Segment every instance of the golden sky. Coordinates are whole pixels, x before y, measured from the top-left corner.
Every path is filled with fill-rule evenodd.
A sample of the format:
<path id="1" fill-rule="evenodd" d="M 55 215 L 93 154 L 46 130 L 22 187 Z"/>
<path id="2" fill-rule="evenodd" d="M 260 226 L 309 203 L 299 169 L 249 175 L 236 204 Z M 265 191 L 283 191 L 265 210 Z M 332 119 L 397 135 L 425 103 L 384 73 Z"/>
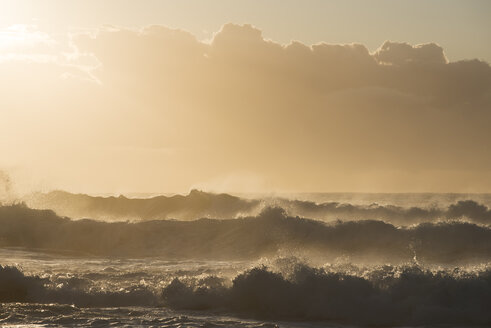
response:
<path id="1" fill-rule="evenodd" d="M 184 192 L 192 188 L 220 191 L 264 192 L 269 191 L 359 191 L 382 192 L 422 191 L 453 192 L 491 192 L 491 79 L 489 31 L 490 2 L 484 1 L 166 1 L 0 1 L 0 167 L 17 181 L 20 188 L 59 188 L 83 192 Z"/>

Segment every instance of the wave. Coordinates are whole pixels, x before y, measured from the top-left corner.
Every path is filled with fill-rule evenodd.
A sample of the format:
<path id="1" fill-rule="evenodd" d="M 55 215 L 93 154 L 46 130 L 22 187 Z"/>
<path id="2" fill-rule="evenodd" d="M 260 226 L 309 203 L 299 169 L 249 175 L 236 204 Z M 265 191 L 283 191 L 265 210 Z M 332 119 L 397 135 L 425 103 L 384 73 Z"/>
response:
<path id="1" fill-rule="evenodd" d="M 120 220 L 138 220 L 171 219 L 190 220 L 206 217 L 221 218 L 235 217 L 243 213 L 251 213 L 258 205 L 260 201 L 244 199 L 226 194 L 215 194 L 192 190 L 188 195 L 160 196 L 149 198 L 128 198 L 123 196 L 115 197 L 97 197 L 84 194 L 74 194 L 62 191 L 55 191 L 47 193 L 34 193 L 21 199 L 30 207 L 41 209 L 53 209 L 58 215 L 76 218 L 91 218 L 111 221 Z"/>
<path id="2" fill-rule="evenodd" d="M 338 220 L 378 220 L 402 226 L 425 222 L 435 222 L 445 220 L 463 220 L 480 224 L 491 224 L 491 209 L 473 200 L 460 200 L 446 208 L 432 207 L 406 207 L 391 205 L 356 205 L 347 203 L 331 202 L 318 203 L 310 201 L 296 200 L 280 198 L 247 199 L 225 194 L 216 194 L 193 190 L 188 195 L 162 196 L 144 199 L 120 197 L 97 197 L 81 194 L 73 194 L 61 191 L 46 193 L 34 193 L 23 199 L 27 205 L 33 208 L 54 210 L 57 214 L 74 218 L 89 218 L 113 221 L 130 220 L 144 220 L 167 219 L 192 220 L 205 217 L 210 218 L 233 218 L 248 215 L 256 215 L 264 208 L 270 206 L 276 206 L 284 208 L 290 215 L 306 217 L 327 221 Z"/>
<path id="3" fill-rule="evenodd" d="M 92 288 L 83 288 L 77 283 L 58 286 L 48 279 L 26 275 L 15 267 L 0 267 L 0 302 L 22 302 L 72 304 L 78 307 L 161 306 L 177 310 L 210 311 L 214 313 L 232 313 L 239 316 L 262 319 L 315 321 L 319 320 L 347 324 L 386 326 L 444 324 L 481 325 L 486 326 L 491 324 L 491 270 L 485 268 L 473 271 L 467 271 L 460 269 L 431 271 L 416 265 L 408 266 L 381 266 L 368 268 L 348 266 L 344 268 L 331 266 L 315 267 L 309 266 L 293 258 L 282 258 L 267 265 L 259 265 L 238 274 L 231 280 L 217 276 L 205 276 L 199 279 L 189 279 L 177 276 L 161 289 L 144 286 L 135 286 L 116 291 L 103 291 Z"/>
<path id="4" fill-rule="evenodd" d="M 339 258 L 346 258 L 354 262 L 377 263 L 397 263 L 410 261 L 441 264 L 481 263 L 491 260 L 491 227 L 466 222 L 450 222 L 424 223 L 408 227 L 398 227 L 385 222 L 372 220 L 352 221 L 338 221 L 330 224 L 319 221 L 290 216 L 281 208 L 266 208 L 259 215 L 235 219 L 203 219 L 192 221 L 159 220 L 140 222 L 105 222 L 90 220 L 73 220 L 57 216 L 53 211 L 31 209 L 23 205 L 0 206 L 0 247 L 22 247 L 47 251 L 72 252 L 83 255 L 133 257 L 156 256 L 168 259 L 200 259 L 231 260 L 252 259 L 284 253 L 304 253 L 312 258 L 318 258 L 324 261 Z"/>
<path id="5" fill-rule="evenodd" d="M 217 279 L 213 280 L 211 286 L 205 279 L 193 284 L 187 284 L 176 278 L 162 291 L 165 305 L 176 309 L 215 310 L 230 311 L 257 318 L 292 320 L 326 320 L 348 324 L 387 326 L 400 325 L 422 325 L 447 323 L 487 325 L 491 324 L 491 270 L 485 270 L 477 273 L 451 272 L 446 271 L 432 272 L 417 266 L 397 267 L 386 266 L 369 272 L 362 276 L 358 276 L 347 273 L 331 271 L 325 268 L 314 268 L 297 262 L 289 271 L 276 271 L 267 267 L 255 267 L 235 277 L 231 285 L 217 284 Z"/>
<path id="6" fill-rule="evenodd" d="M 335 202 L 317 203 L 310 201 L 292 200 L 278 199 L 273 202 L 288 210 L 288 212 L 297 215 L 308 217 L 312 217 L 325 220 L 339 219 L 348 220 L 370 219 L 375 220 L 381 220 L 399 225 L 409 225 L 424 222 L 433 222 L 445 220 L 463 220 L 481 224 L 491 224 L 491 209 L 484 205 L 471 200 L 460 200 L 444 209 L 436 207 L 406 207 L 391 205 L 380 205 L 376 204 L 366 205 L 358 205 L 346 204 Z"/>
<path id="7" fill-rule="evenodd" d="M 72 279 L 73 283 L 63 284 L 60 286 L 53 286 L 47 278 L 41 278 L 38 276 L 27 276 L 16 267 L 4 266 L 0 266 L 0 303 L 11 302 L 55 303 L 66 304 L 73 304 L 84 307 L 125 306 L 139 305 L 140 306 L 150 306 L 158 304 L 159 300 L 156 294 L 150 289 L 140 286 L 136 286 L 118 291 L 109 291 L 80 288 L 80 284 L 77 283 L 77 279 Z"/>

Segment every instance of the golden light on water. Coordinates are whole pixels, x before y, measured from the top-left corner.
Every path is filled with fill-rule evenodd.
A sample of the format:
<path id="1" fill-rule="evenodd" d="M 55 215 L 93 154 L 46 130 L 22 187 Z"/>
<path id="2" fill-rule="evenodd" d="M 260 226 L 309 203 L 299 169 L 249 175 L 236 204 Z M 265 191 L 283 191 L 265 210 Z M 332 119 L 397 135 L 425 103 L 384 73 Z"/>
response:
<path id="1" fill-rule="evenodd" d="M 419 327 L 434 326 L 491 327 L 491 19 L 491 1 L 487 0 L 94 0 L 0 0 L 0 326 L 10 327 L 232 327 Z"/>

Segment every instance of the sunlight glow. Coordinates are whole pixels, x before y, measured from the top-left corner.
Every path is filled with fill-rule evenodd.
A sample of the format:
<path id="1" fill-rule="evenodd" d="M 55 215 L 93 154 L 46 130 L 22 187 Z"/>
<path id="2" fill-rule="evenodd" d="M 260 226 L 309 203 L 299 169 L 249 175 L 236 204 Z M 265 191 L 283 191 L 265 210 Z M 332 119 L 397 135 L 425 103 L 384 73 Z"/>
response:
<path id="1" fill-rule="evenodd" d="M 35 45 L 42 44 L 52 44 L 54 41 L 50 39 L 48 35 L 37 30 L 36 26 L 32 25 L 16 24 L 18 25 L 13 25 L 1 30 L 0 31 L 0 51 L 4 52 L 3 51 L 22 48 L 22 49 L 31 47 Z"/>

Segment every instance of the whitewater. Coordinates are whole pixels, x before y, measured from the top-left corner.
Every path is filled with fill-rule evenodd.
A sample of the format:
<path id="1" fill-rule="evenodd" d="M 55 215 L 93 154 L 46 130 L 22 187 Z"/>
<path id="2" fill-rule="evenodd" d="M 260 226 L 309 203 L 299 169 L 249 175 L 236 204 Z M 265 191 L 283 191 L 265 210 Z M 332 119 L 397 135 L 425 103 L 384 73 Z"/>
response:
<path id="1" fill-rule="evenodd" d="M 107 326 L 172 327 L 267 327 L 466 326 L 485 327 L 491 324 L 491 194 L 348 194 L 248 195 L 213 194 L 194 190 L 187 195 L 160 196 L 141 198 L 118 196 L 92 196 L 65 192 L 35 193 L 0 206 L 0 325 L 7 327 L 103 327 Z"/>

